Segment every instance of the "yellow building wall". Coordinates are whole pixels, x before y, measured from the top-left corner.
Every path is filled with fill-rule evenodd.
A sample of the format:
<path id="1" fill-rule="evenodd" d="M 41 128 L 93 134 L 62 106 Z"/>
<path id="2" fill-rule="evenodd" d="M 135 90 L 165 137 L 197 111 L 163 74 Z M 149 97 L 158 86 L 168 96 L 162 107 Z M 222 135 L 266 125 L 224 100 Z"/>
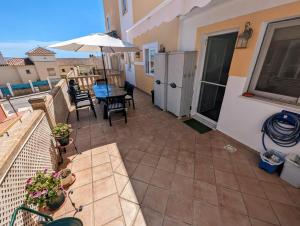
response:
<path id="1" fill-rule="evenodd" d="M 179 19 L 177 18 L 170 22 L 161 24 L 159 27 L 156 27 L 149 31 L 141 35 L 136 37 L 133 41 L 135 45 L 139 47 L 139 49 L 143 50 L 143 45 L 154 42 L 158 42 L 159 45 L 164 45 L 167 51 L 173 51 L 177 50 L 178 37 L 179 31 Z M 144 65 L 135 65 L 135 74 L 136 86 L 140 89 L 150 94 L 153 87 L 153 76 L 146 75 L 144 69 Z M 135 59 L 136 61 L 143 62 L 143 52 L 140 52 L 140 58 Z"/>
<path id="2" fill-rule="evenodd" d="M 107 27 L 107 21 L 106 19 L 108 15 L 110 18 L 110 25 L 111 31 L 116 30 L 120 38 L 121 36 L 120 18 L 119 13 L 119 7 L 118 0 L 103 0 L 104 10 L 105 15 L 105 19 L 106 29 Z"/>
<path id="3" fill-rule="evenodd" d="M 156 7 L 165 0 L 132 0 L 133 8 L 133 19 L 134 23 L 135 23 L 140 20 L 153 10 Z"/>
<path id="4" fill-rule="evenodd" d="M 198 28 L 197 32 L 196 45 L 196 49 L 199 51 L 201 48 L 201 37 L 205 34 L 225 30 L 230 29 L 234 29 L 239 28 L 240 32 L 243 32 L 245 23 L 248 21 L 250 22 L 253 29 L 253 37 L 249 40 L 247 49 L 235 49 L 233 57 L 229 74 L 232 76 L 247 76 L 249 71 L 249 67 L 253 59 L 253 56 L 257 43 L 262 24 L 263 23 L 268 21 L 273 20 L 295 16 L 300 16 L 300 1 L 295 3 L 287 4 L 282 6 L 276 7 L 269 9 L 234 18 L 229 20 Z"/>

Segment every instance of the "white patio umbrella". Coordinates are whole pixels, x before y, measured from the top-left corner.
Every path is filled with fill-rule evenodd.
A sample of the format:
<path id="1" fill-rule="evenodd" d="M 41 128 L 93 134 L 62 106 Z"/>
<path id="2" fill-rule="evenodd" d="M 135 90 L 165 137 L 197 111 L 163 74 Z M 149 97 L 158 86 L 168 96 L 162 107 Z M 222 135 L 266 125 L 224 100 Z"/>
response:
<path id="1" fill-rule="evenodd" d="M 139 50 L 138 48 L 131 44 L 103 33 L 97 33 L 93 34 L 74 39 L 58 43 L 48 46 L 49 48 L 53 48 L 63 50 L 81 52 L 96 52 L 98 51 L 102 53 L 111 53 L 130 52 L 138 52 Z M 103 54 L 102 54 L 102 59 L 104 70 L 104 74 L 106 83 L 106 87 L 108 85 L 105 64 Z M 107 91 L 108 93 L 108 86 Z"/>

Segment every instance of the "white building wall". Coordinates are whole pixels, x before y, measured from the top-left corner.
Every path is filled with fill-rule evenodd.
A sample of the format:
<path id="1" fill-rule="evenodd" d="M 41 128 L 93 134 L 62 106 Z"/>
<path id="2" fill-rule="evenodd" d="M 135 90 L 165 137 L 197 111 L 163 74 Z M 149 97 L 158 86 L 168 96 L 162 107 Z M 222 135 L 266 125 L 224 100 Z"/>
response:
<path id="1" fill-rule="evenodd" d="M 6 83 L 21 83 L 22 81 L 21 77 L 20 76 L 16 67 L 10 66 L 0 66 L 0 85 L 6 85 Z"/>
<path id="2" fill-rule="evenodd" d="M 210 3 L 211 4 L 198 11 L 200 12 L 196 14 L 191 13 L 191 16 L 182 17 L 180 24 L 180 31 L 178 49 L 184 51 L 190 51 L 195 50 L 196 38 L 196 34 L 197 28 L 203 26 L 216 23 L 225 20 L 243 15 L 249 14 L 258 11 L 270 8 L 289 3 L 297 1 L 298 0 L 252 0 L 248 1 L 244 0 L 214 0 Z"/>
<path id="3" fill-rule="evenodd" d="M 120 16 L 121 34 L 122 40 L 127 41 L 132 43 L 133 40 L 128 37 L 127 32 L 127 30 L 133 26 L 133 8 L 132 0 L 127 0 L 127 4 L 128 10 L 123 16 L 122 9 L 122 0 L 119 0 L 119 12 Z M 136 84 L 135 79 L 135 68 L 134 63 L 135 62 L 131 61 L 131 65 L 127 64 L 125 64 L 125 70 L 126 80 L 132 84 L 134 85 Z"/>
<path id="4" fill-rule="evenodd" d="M 266 100 L 264 101 L 253 98 L 242 97 L 242 95 L 247 89 L 254 65 L 262 39 L 262 36 L 257 44 L 257 50 L 253 57 L 253 63 L 246 77 L 229 76 L 228 82 L 217 127 L 217 129 L 244 144 L 258 151 L 263 150 L 261 129 L 264 121 L 271 115 L 284 110 L 300 113 L 300 109 L 291 105 L 273 103 Z M 209 6 L 199 13 L 190 17 L 188 16 L 181 20 L 180 35 L 178 46 L 179 50 L 195 50 L 197 28 L 203 26 L 211 24 L 232 18 L 284 4 L 295 2 L 295 0 L 253 0 L 249 1 L 239 0 L 223 1 L 211 8 Z M 278 147 L 267 139 L 267 146 L 276 150 L 286 152 L 300 151 L 300 144 L 291 148 L 286 148 Z M 198 104 L 198 96 L 194 95 L 193 102 Z M 198 72 L 196 76 L 199 80 L 202 72 Z M 200 63 L 198 61 L 198 69 Z M 195 83 L 194 90 L 197 85 Z"/>
<path id="5" fill-rule="evenodd" d="M 263 123 L 267 118 L 273 114 L 286 110 L 299 113 L 300 115 L 300 109 L 296 107 L 272 103 L 267 101 L 260 100 L 253 98 L 249 98 L 241 96 L 247 83 L 247 77 L 229 76 L 227 86 L 217 127 L 217 129 L 233 138 L 257 151 L 263 150 L 262 141 L 262 135 L 261 131 Z M 300 152 L 300 144 L 290 148 L 285 148 L 279 147 L 274 144 L 268 139 L 266 139 L 267 146 L 276 150 L 281 151 L 286 153 L 296 151 Z"/>

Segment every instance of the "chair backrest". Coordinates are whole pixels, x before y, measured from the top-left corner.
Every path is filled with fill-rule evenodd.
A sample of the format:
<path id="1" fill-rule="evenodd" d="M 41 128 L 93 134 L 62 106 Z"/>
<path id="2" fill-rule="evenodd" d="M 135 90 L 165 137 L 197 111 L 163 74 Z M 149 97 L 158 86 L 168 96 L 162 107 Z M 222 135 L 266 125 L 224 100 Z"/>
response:
<path id="1" fill-rule="evenodd" d="M 124 109 L 126 108 L 125 95 L 121 95 L 119 96 L 113 96 L 107 97 L 107 106 L 108 110 L 120 109 Z"/>
<path id="2" fill-rule="evenodd" d="M 131 84 L 127 81 L 125 81 L 124 84 L 124 90 L 126 91 L 128 86 Z"/>
<path id="3" fill-rule="evenodd" d="M 133 96 L 134 89 L 135 87 L 131 84 L 129 84 L 126 89 L 127 95 Z"/>
<path id="4" fill-rule="evenodd" d="M 68 92 L 68 93 L 70 96 L 73 102 L 76 102 L 76 99 L 77 91 L 74 86 L 69 85 Z"/>

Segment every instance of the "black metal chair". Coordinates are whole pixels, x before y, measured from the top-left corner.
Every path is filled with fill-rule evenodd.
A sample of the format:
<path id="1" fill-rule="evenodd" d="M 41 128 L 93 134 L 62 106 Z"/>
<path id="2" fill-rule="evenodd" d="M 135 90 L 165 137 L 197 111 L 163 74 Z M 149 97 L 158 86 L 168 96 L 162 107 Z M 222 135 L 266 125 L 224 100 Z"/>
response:
<path id="1" fill-rule="evenodd" d="M 131 84 L 129 83 L 126 88 L 127 94 L 125 97 L 126 103 L 127 101 L 130 107 L 130 101 L 132 101 L 133 107 L 134 110 L 135 108 L 134 98 L 133 95 L 134 89 L 135 87 Z"/>
<path id="2" fill-rule="evenodd" d="M 91 97 L 89 91 L 84 91 L 84 93 L 78 93 L 74 86 L 69 86 L 69 88 L 68 92 L 70 96 L 72 101 L 75 105 L 76 110 L 77 120 L 79 120 L 79 109 L 90 107 L 92 110 L 94 114 L 95 118 L 97 118 L 97 117 L 93 102 Z"/>
<path id="3" fill-rule="evenodd" d="M 125 97 L 124 95 L 120 96 L 117 96 L 107 97 L 106 104 L 106 109 L 109 121 L 110 126 L 112 126 L 111 118 L 111 114 L 115 112 L 123 112 L 125 119 L 125 123 L 127 123 L 127 111 Z"/>
<path id="4" fill-rule="evenodd" d="M 124 86 L 120 88 L 124 88 L 125 92 L 127 89 L 128 85 L 129 85 L 131 84 L 127 81 L 125 81 L 124 84 Z"/>

